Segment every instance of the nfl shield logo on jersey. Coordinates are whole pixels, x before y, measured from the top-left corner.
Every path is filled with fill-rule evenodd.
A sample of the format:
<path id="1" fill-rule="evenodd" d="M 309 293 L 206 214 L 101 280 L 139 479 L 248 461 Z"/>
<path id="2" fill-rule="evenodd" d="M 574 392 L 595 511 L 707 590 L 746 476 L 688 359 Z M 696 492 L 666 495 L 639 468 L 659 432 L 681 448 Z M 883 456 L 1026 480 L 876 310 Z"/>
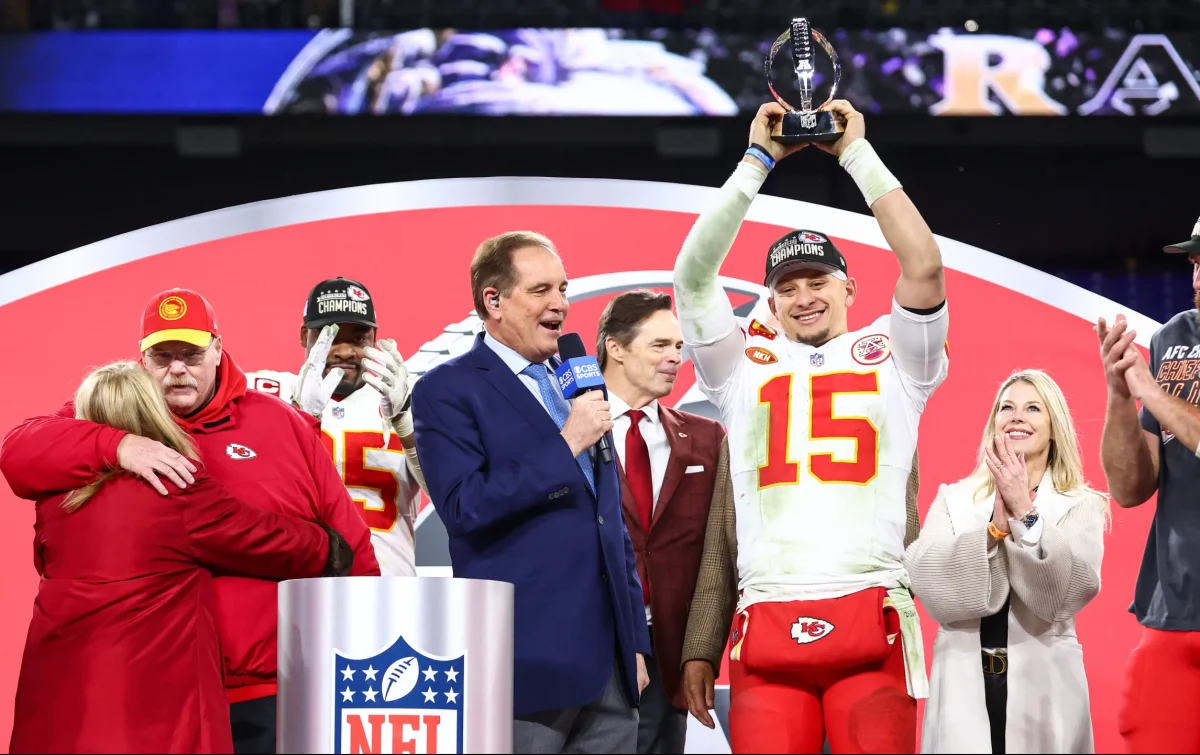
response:
<path id="1" fill-rule="evenodd" d="M 420 653 L 401 636 L 390 647 L 371 657 L 353 658 L 335 652 L 334 727 L 334 753 L 360 753 L 367 755 L 386 753 L 463 753 L 465 653 L 455 658 L 443 658 Z"/>
<path id="2" fill-rule="evenodd" d="M 823 366 L 824 362 L 824 358 L 823 354 L 819 353 L 814 353 L 810 355 L 810 366 L 819 368 Z"/>
<path id="3" fill-rule="evenodd" d="M 343 419 L 345 415 L 345 411 L 344 407 L 340 406 L 335 406 L 332 410 L 332 414 L 335 419 Z"/>

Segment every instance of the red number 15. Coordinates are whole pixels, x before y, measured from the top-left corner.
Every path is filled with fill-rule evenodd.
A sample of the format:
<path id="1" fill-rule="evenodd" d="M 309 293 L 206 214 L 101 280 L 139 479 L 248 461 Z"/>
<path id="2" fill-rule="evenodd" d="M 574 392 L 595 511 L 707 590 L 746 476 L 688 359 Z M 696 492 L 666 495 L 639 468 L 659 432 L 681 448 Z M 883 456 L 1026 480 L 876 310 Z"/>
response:
<path id="1" fill-rule="evenodd" d="M 879 392 L 877 372 L 863 373 L 844 372 L 810 376 L 810 439 L 845 439 L 855 441 L 856 452 L 852 460 L 835 460 L 832 453 L 809 454 L 808 464 L 810 472 L 823 483 L 867 484 L 876 476 L 878 468 L 878 430 L 866 417 L 836 417 L 833 413 L 833 400 L 836 394 L 867 394 Z M 789 458 L 793 374 L 780 374 L 768 381 L 759 388 L 759 403 L 768 405 L 768 417 L 766 462 L 759 466 L 759 488 L 799 483 L 799 464 Z"/>

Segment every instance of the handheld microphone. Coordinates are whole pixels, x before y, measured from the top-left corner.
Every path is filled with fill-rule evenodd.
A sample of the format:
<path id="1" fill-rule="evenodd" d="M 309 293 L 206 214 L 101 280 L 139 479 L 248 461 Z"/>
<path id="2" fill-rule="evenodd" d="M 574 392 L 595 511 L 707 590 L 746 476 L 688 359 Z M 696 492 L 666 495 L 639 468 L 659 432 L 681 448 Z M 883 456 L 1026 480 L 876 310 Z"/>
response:
<path id="1" fill-rule="evenodd" d="M 581 337 L 576 333 L 567 333 L 558 337 L 558 348 L 562 363 L 556 371 L 556 376 L 561 391 L 565 399 L 570 400 L 589 391 L 604 390 L 605 384 L 596 358 L 587 355 Z M 598 442 L 599 451 L 605 463 L 612 463 L 612 458 L 607 433 Z"/>

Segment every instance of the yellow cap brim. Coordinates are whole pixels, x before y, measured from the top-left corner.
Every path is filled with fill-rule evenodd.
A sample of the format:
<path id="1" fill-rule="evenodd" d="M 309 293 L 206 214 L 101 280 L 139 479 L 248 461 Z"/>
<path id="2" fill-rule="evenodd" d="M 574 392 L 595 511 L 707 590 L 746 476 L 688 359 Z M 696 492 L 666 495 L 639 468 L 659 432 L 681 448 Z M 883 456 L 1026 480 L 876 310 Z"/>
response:
<path id="1" fill-rule="evenodd" d="M 140 350 L 144 352 L 151 347 L 158 344 L 171 341 L 182 341 L 206 349 L 212 341 L 212 334 L 206 331 L 191 329 L 166 329 L 151 334 L 142 339 L 140 343 Z"/>

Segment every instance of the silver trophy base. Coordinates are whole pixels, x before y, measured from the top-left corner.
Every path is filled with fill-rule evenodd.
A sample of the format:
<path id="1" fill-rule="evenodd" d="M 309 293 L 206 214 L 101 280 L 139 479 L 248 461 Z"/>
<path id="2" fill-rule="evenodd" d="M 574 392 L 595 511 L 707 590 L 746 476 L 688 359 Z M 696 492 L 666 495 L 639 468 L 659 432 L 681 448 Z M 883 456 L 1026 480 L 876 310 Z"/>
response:
<path id="1" fill-rule="evenodd" d="M 784 144 L 794 144 L 835 141 L 841 137 L 844 130 L 844 124 L 830 111 L 819 111 L 806 113 L 798 111 L 788 111 L 784 116 L 780 135 L 771 136 L 774 141 Z"/>

